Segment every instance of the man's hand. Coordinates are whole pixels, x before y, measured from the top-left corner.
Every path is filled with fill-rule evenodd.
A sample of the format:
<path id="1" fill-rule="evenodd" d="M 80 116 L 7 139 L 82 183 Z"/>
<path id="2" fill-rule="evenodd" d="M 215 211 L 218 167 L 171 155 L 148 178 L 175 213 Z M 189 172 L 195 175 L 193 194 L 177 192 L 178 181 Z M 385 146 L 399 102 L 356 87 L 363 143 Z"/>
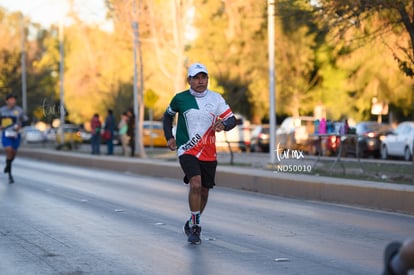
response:
<path id="1" fill-rule="evenodd" d="M 170 138 L 167 142 L 167 146 L 170 150 L 175 151 L 177 148 L 176 144 L 176 140 L 174 138 Z"/>
<path id="2" fill-rule="evenodd" d="M 224 125 L 222 121 L 223 120 L 217 120 L 213 126 L 213 129 L 217 132 L 222 132 L 220 131 L 224 130 Z"/>

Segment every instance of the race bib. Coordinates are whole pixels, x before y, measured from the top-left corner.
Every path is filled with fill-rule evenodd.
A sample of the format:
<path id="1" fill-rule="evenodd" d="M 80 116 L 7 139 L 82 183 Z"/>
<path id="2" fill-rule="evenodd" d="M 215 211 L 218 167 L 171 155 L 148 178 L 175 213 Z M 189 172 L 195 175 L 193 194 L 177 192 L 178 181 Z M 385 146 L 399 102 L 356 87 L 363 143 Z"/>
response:
<path id="1" fill-rule="evenodd" d="M 11 129 L 6 129 L 5 132 L 5 137 L 12 138 L 16 138 L 18 134 L 17 132 Z"/>

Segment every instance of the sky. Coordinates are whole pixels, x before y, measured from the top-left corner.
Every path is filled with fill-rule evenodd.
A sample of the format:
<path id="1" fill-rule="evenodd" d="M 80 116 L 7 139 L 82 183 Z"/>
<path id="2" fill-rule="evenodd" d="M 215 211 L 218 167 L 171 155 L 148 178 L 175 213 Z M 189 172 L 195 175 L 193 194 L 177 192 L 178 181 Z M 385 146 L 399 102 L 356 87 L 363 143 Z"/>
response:
<path id="1" fill-rule="evenodd" d="M 68 0 L 0 0 L 0 5 L 9 12 L 20 11 L 26 16 L 30 17 L 33 22 L 39 23 L 45 27 L 48 27 L 52 24 L 58 24 L 68 11 L 69 7 Z M 102 29 L 111 30 L 111 24 L 105 20 L 106 10 L 104 0 L 74 0 L 75 9 L 78 13 L 79 16 L 84 22 L 102 25 Z"/>

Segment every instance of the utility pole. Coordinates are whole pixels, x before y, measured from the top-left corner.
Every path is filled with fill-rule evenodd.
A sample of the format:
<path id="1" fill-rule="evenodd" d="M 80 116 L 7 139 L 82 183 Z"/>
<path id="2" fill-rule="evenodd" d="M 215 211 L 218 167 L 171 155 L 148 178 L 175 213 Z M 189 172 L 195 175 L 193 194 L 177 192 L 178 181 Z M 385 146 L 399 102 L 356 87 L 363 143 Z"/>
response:
<path id="1" fill-rule="evenodd" d="M 26 68 L 26 55 L 25 44 L 26 36 L 25 31 L 24 16 L 21 12 L 21 19 L 20 17 L 21 27 L 21 66 L 22 72 L 21 76 L 22 86 L 22 105 L 24 113 L 27 114 L 27 89 Z"/>
<path id="2" fill-rule="evenodd" d="M 269 113 L 270 135 L 269 153 L 270 155 L 270 163 L 273 163 L 275 161 L 276 139 L 276 125 L 277 123 L 276 118 L 276 114 L 275 109 L 276 101 L 275 96 L 276 92 L 275 81 L 276 83 L 275 70 L 275 30 L 274 26 L 275 22 L 275 0 L 268 0 L 268 51 L 269 73 L 269 88 L 270 108 Z"/>
<path id="3" fill-rule="evenodd" d="M 61 133 L 61 144 L 63 145 L 65 144 L 64 137 L 64 127 L 65 119 L 64 98 L 64 33 L 64 29 L 62 20 L 61 19 L 59 26 L 59 30 L 60 60 L 60 123 L 59 125 Z"/>
<path id="4" fill-rule="evenodd" d="M 133 51 L 134 73 L 134 80 L 133 97 L 134 103 L 135 125 L 135 147 L 137 151 L 138 156 L 143 158 L 147 157 L 145 151 L 143 144 L 143 135 L 142 131 L 143 127 L 139 127 L 143 124 L 144 109 L 143 90 L 143 74 L 142 55 L 139 34 L 139 26 L 137 18 L 136 4 L 136 0 L 133 0 L 133 32 L 134 36 L 133 43 Z M 140 71 L 140 88 L 138 91 L 138 80 L 137 49 L 139 53 Z"/>

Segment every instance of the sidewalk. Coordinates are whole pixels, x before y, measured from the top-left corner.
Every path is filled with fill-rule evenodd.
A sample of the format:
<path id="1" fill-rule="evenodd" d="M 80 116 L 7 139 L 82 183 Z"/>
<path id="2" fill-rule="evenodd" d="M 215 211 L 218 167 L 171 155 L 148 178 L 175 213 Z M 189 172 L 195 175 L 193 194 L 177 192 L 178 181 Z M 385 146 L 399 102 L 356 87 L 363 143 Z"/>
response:
<path id="1" fill-rule="evenodd" d="M 297 174 L 258 167 L 218 165 L 216 178 L 218 187 L 226 187 L 267 194 L 300 199 L 329 202 L 408 214 L 414 215 L 414 186 L 410 185 L 381 183 L 380 182 L 355 180 L 314 175 L 309 173 Z M 134 173 L 156 177 L 166 177 L 182 180 L 183 175 L 175 156 L 174 152 L 159 149 L 151 151 L 147 150 L 147 154 L 152 158 L 141 159 L 121 156 L 116 151 L 114 156 L 100 155 L 92 155 L 84 148 L 76 152 L 66 151 L 58 151 L 48 148 L 29 148 L 25 146 L 19 150 L 19 156 L 35 159 L 79 166 Z M 219 153 L 219 161 L 228 155 Z M 258 160 L 257 166 L 261 165 Z"/>

